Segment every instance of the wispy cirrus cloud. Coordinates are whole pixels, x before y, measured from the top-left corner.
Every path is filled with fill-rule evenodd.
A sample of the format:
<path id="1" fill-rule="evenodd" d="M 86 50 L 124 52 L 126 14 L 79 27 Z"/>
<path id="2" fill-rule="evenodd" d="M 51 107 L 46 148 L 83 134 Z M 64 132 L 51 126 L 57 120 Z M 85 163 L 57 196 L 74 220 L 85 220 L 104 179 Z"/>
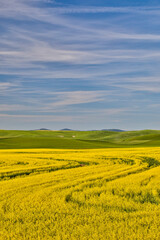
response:
<path id="1" fill-rule="evenodd" d="M 6 92 L 9 92 L 14 91 L 18 89 L 18 84 L 15 82 L 11 83 L 13 82 L 0 82 L 0 94 L 2 94 Z"/>
<path id="2" fill-rule="evenodd" d="M 71 5 L 67 5 L 62 1 L 34 0 L 8 0 L 4 1 L 0 0 L 0 29 L 1 33 L 0 44 L 0 119 L 7 118 L 7 122 L 0 120 L 0 122 L 4 127 L 7 123 L 12 125 L 12 120 L 17 121 L 23 126 L 23 120 L 31 122 L 35 122 L 42 118 L 43 122 L 48 121 L 53 122 L 57 121 L 57 128 L 59 119 L 62 123 L 66 116 L 69 122 L 79 122 L 79 126 L 87 121 L 93 121 L 96 126 L 104 124 L 107 118 L 112 129 L 112 122 L 120 122 L 123 114 L 126 118 L 125 125 L 134 118 L 134 114 L 140 116 L 140 108 L 143 112 L 150 105 L 156 104 L 160 90 L 159 76 L 160 72 L 159 68 L 160 54 L 159 42 L 160 38 L 159 29 L 159 23 L 160 7 L 150 6 L 132 7 L 128 5 L 123 7 L 91 6 L 88 0 L 88 6 L 76 6 L 73 1 Z M 156 97 L 148 98 L 148 94 L 156 94 Z M 147 100 L 147 106 L 144 104 Z M 159 116 L 157 113 L 157 120 Z"/>
<path id="3" fill-rule="evenodd" d="M 80 7 L 76 7 L 73 5 L 74 6 L 64 7 L 54 7 L 50 10 L 63 14 L 80 13 L 87 13 L 85 14 L 92 13 L 126 13 L 146 14 L 160 14 L 160 7 L 143 7 L 145 6 L 137 7 L 105 7 L 93 6 L 95 7 L 90 6 Z"/>
<path id="4" fill-rule="evenodd" d="M 160 87 L 159 83 L 157 84 L 150 82 L 150 83 L 146 85 L 146 83 L 144 84 L 140 83 L 136 84 L 131 83 L 119 85 L 120 84 L 115 84 L 114 86 L 118 87 L 125 88 L 133 92 L 133 91 L 142 92 L 158 93 L 160 93 Z"/>
<path id="5" fill-rule="evenodd" d="M 107 95 L 107 91 L 72 91 L 70 92 L 60 92 L 54 93 L 56 100 L 54 100 L 54 103 L 50 103 L 49 106 L 49 107 L 54 106 L 52 107 L 57 107 L 64 106 L 62 107 L 69 105 L 75 105 L 79 104 L 92 103 L 99 102 L 103 101 L 105 96 Z"/>
<path id="6" fill-rule="evenodd" d="M 64 112 L 64 109 L 66 106 L 83 104 L 90 103 L 94 103 L 103 101 L 105 98 L 107 94 L 109 96 L 113 93 L 109 91 L 77 91 L 59 92 L 39 91 L 41 92 L 36 91 L 32 90 L 34 91 L 30 91 L 30 94 L 42 94 L 40 95 L 48 101 L 44 102 L 43 101 L 42 99 L 40 102 L 36 101 L 34 103 L 34 99 L 28 102 L 27 99 L 25 103 L 19 104 L 0 104 L 0 112 L 6 112 L 23 111 L 27 111 L 29 110 L 33 112 L 51 112 L 49 113 L 58 112 Z M 32 103 L 32 106 L 24 104 L 27 103 Z M 18 92 L 16 90 L 15 94 L 19 93 L 19 89 Z"/>

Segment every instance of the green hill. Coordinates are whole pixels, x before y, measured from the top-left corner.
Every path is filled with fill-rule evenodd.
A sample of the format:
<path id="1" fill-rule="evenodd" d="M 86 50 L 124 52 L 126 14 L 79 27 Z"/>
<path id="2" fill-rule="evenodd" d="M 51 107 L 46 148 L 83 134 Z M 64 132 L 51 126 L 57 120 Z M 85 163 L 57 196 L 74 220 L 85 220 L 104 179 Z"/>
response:
<path id="1" fill-rule="evenodd" d="M 107 130 L 101 131 L 54 131 L 46 130 L 44 131 L 40 130 L 30 131 L 8 130 L 0 130 L 0 149 L 11 149 L 34 148 L 53 148 L 72 149 L 76 149 L 83 148 L 81 149 L 97 148 L 120 147 L 133 147 L 156 146 L 160 146 L 160 130 L 151 130 L 133 131 L 123 132 L 105 131 Z"/>

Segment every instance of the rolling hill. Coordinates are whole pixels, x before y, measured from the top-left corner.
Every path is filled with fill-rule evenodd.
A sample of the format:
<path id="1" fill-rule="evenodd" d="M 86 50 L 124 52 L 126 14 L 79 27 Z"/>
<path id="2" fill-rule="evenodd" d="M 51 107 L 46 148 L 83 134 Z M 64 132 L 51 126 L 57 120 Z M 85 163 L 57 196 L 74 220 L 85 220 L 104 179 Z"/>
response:
<path id="1" fill-rule="evenodd" d="M 43 131 L 39 130 L 32 131 L 10 130 L 0 130 L 0 149 L 11 149 L 34 148 L 44 148 L 79 149 L 79 148 L 86 149 L 94 148 L 123 147 L 135 147 L 156 146 L 160 146 L 160 130 L 149 130 L 121 132 L 109 131 L 104 130 L 100 131 L 67 131 L 63 130 L 59 131 L 53 131 L 47 130 Z"/>

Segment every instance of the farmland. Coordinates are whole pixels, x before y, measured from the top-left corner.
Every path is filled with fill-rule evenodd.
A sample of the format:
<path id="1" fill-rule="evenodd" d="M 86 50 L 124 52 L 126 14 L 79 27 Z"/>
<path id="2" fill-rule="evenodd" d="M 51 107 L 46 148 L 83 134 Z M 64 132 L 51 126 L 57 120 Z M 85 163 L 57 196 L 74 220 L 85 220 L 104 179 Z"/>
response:
<path id="1" fill-rule="evenodd" d="M 118 239 L 160 239 L 160 224 L 159 224 L 160 212 L 160 147 L 143 147 L 138 145 L 118 148 L 114 146 L 111 148 L 102 148 L 106 138 L 112 138 L 112 143 L 122 144 L 122 138 L 129 146 L 132 137 L 132 142 L 139 141 L 147 143 L 152 140 L 152 145 L 154 141 L 158 141 L 158 133 L 141 134 L 135 137 L 133 133 L 108 133 L 108 137 L 101 133 L 90 133 L 78 133 L 80 139 L 85 138 L 85 141 L 77 140 L 72 140 L 84 143 L 88 139 L 89 146 L 91 146 L 91 140 L 89 140 L 89 134 L 94 134 L 95 142 L 91 149 L 86 149 L 81 145 L 79 150 L 77 144 L 74 150 L 71 146 L 59 149 L 54 148 L 29 148 L 1 149 L 0 156 L 0 239 L 29 239 L 84 240 L 97 239 L 95 240 Z M 15 133 L 8 132 L 8 139 L 5 132 L 4 140 L 11 139 L 15 138 Z M 65 141 L 70 141 L 73 133 L 68 133 Z M 6 142 L 2 140 L 2 134 L 1 133 L 1 146 Z M 100 134 L 103 144 L 97 143 L 100 138 Z M 94 148 L 94 144 L 99 144 L 100 148 Z M 47 135 L 52 133 L 42 133 Z M 29 137 L 35 139 L 35 136 Z"/>
<path id="2" fill-rule="evenodd" d="M 126 132 L 99 131 L 39 131 L 41 130 L 35 131 L 19 131 L 15 130 L 10 131 L 4 130 L 0 130 L 0 149 L 33 149 L 37 148 L 60 149 L 89 149 L 106 148 L 143 147 L 151 147 L 160 146 L 160 131 L 156 130 L 130 131 Z"/>

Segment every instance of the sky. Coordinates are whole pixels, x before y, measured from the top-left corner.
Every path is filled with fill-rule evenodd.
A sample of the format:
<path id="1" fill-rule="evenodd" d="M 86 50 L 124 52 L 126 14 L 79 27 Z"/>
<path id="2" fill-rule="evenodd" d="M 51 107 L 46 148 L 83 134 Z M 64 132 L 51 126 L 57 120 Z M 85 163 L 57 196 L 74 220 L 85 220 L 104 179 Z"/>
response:
<path id="1" fill-rule="evenodd" d="M 0 129 L 22 129 L 26 130 L 44 128 L 56 130 L 64 128 L 83 130 L 117 128 L 127 130 L 152 129 L 160 129 L 160 9 L 160 0 L 154 0 L 84 0 L 0 0 Z"/>

